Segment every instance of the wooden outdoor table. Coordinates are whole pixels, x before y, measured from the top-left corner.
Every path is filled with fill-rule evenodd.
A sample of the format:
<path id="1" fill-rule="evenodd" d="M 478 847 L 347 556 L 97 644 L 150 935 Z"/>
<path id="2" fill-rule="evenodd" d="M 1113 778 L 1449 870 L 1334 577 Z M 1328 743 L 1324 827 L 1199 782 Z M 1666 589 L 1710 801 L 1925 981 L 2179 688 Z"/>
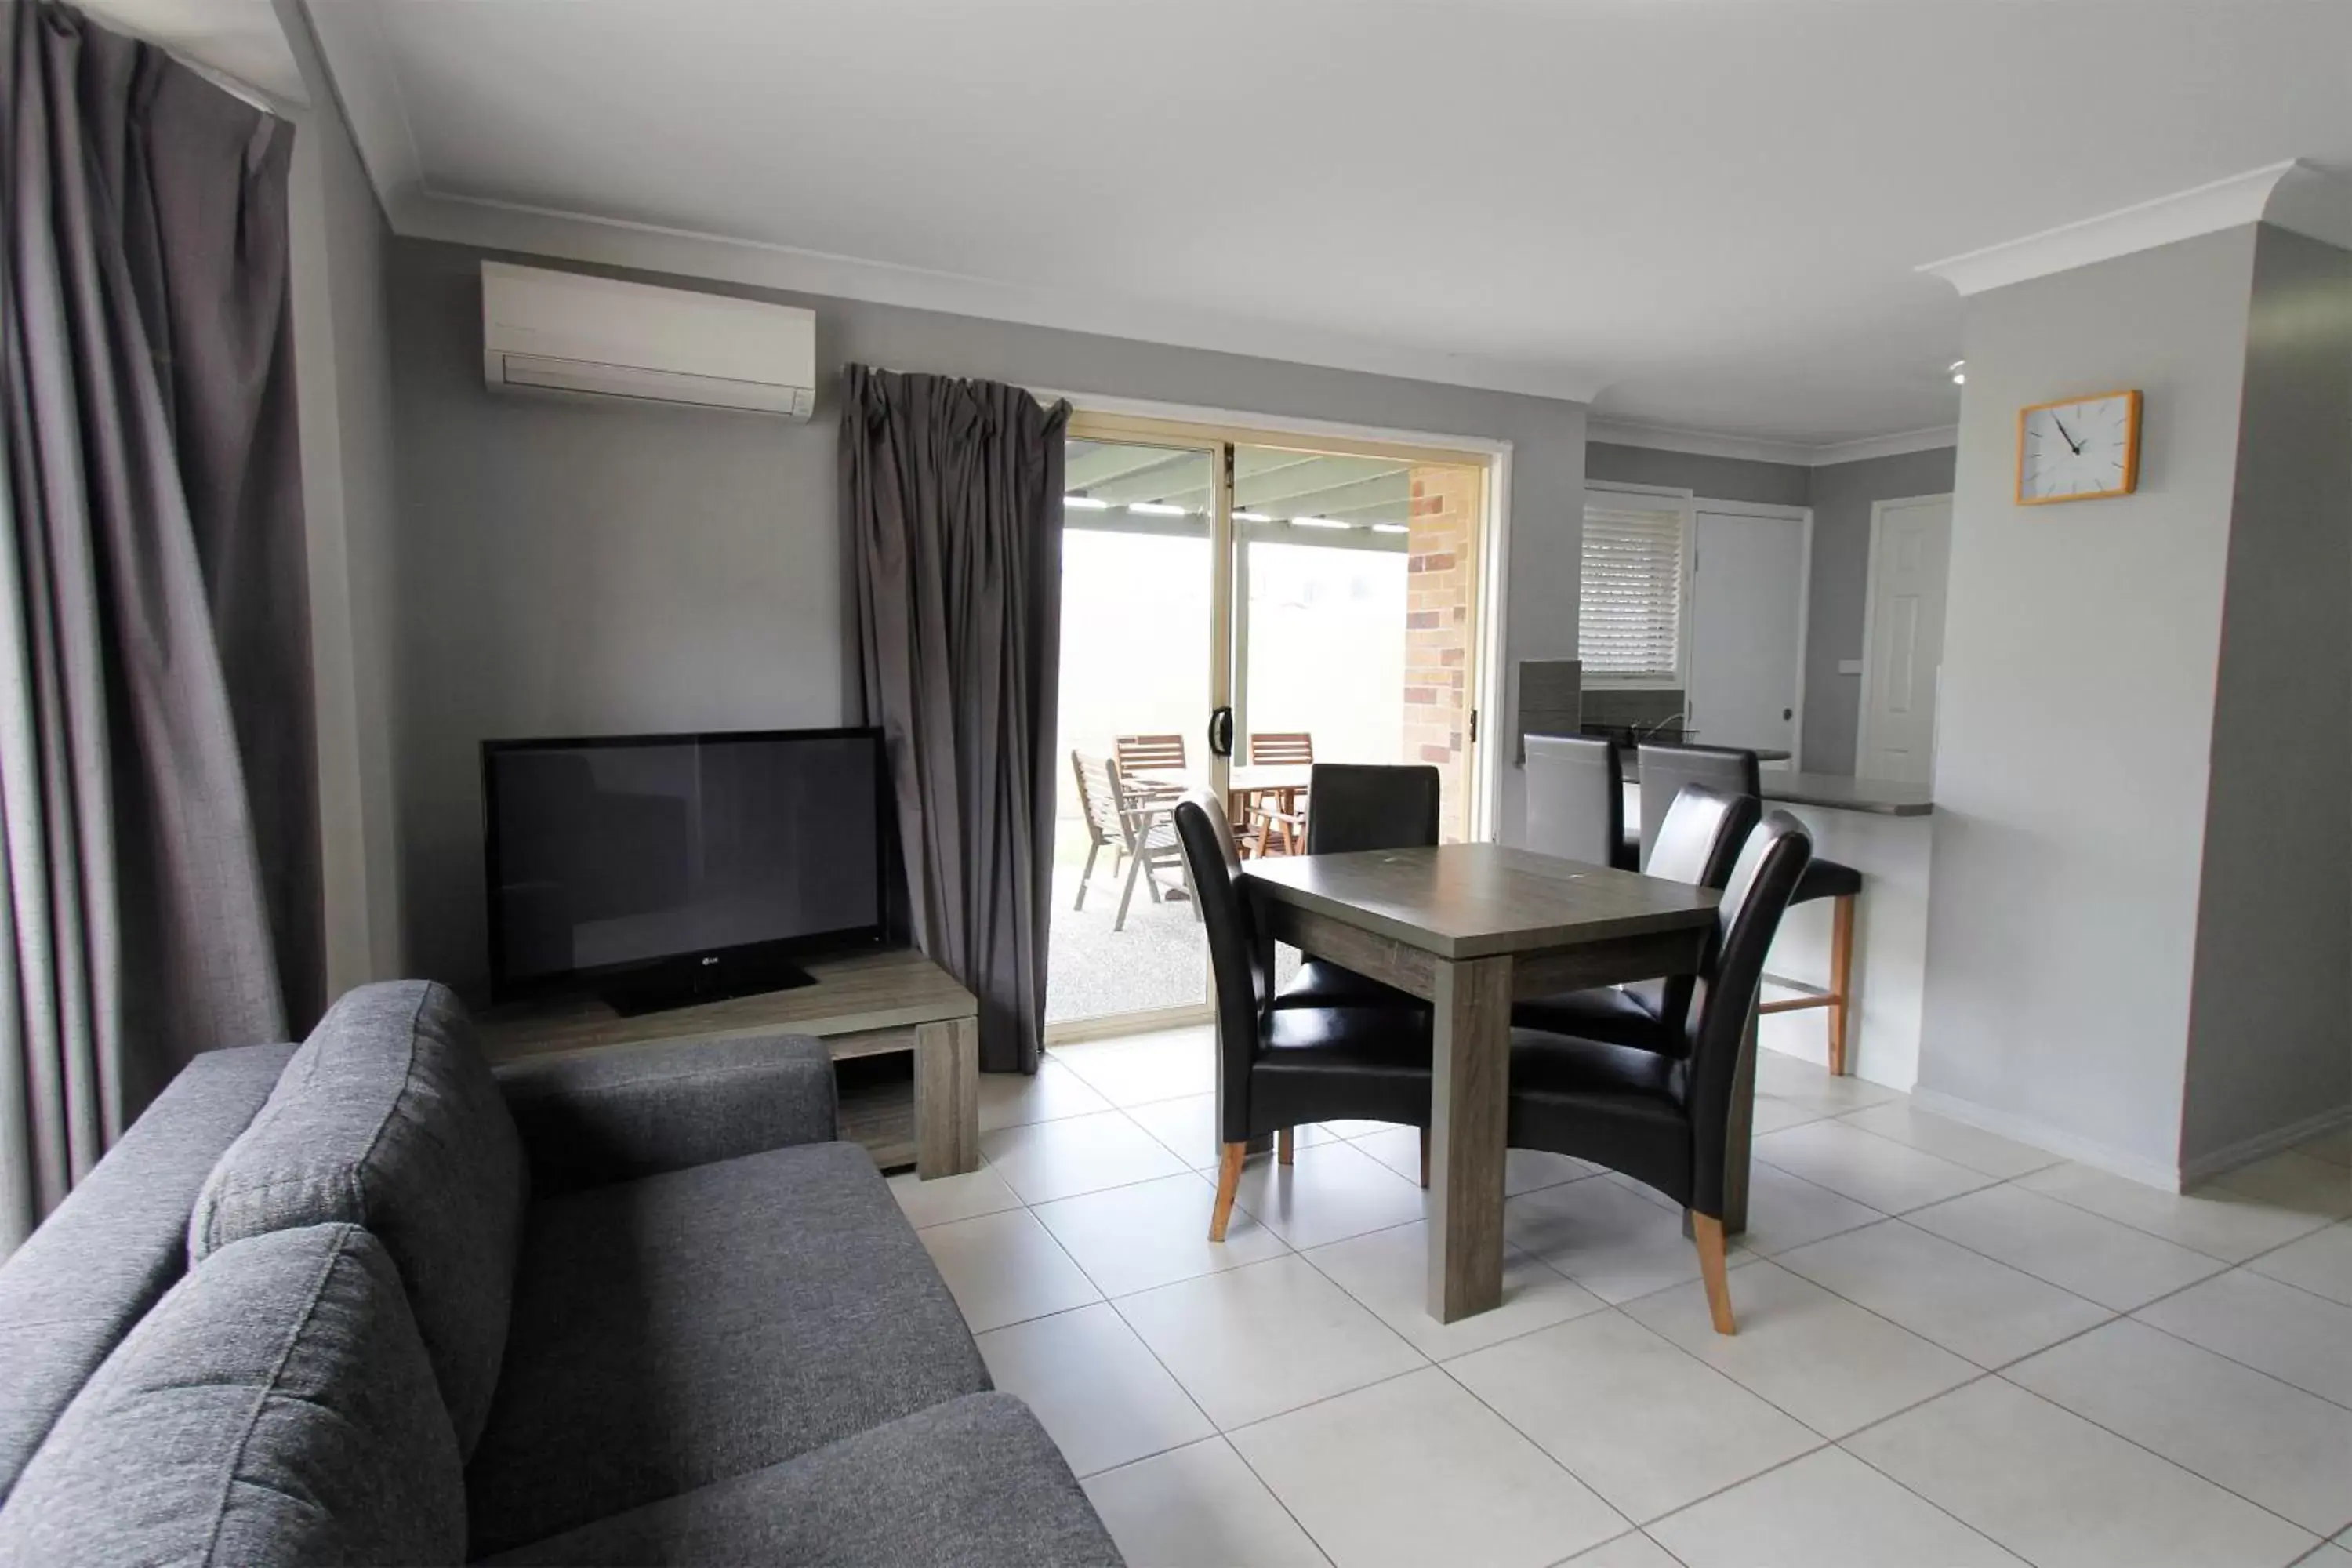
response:
<path id="1" fill-rule="evenodd" d="M 1719 895 L 1683 883 L 1578 863 L 1493 844 L 1467 844 L 1250 861 L 1244 884 L 1256 904 L 1261 942 L 1283 942 L 1431 1002 L 1434 1012 L 1427 1305 L 1433 1318 L 1450 1322 L 1501 1303 L 1509 1017 L 1513 1000 L 1696 970 Z"/>
<path id="2" fill-rule="evenodd" d="M 1298 795 L 1309 786 L 1312 765 L 1304 763 L 1260 764 L 1233 763 L 1229 769 L 1226 794 L 1234 805 L 1237 818 L 1244 816 L 1249 805 L 1259 796 L 1275 796 L 1279 810 L 1286 815 L 1297 812 Z M 1129 776 L 1139 783 L 1176 793 L 1197 784 L 1208 788 L 1208 773 L 1179 769 L 1137 771 Z"/>

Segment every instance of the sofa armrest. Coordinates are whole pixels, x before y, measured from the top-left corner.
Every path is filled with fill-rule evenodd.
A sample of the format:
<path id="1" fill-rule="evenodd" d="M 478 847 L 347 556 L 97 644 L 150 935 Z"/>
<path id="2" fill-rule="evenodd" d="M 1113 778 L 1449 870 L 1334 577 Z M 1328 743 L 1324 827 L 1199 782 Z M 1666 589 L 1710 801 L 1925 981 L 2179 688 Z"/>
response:
<path id="1" fill-rule="evenodd" d="M 829 1052 L 821 1041 L 805 1037 L 775 1036 L 683 1041 L 579 1056 L 519 1061 L 500 1066 L 496 1072 L 530 1161 L 534 1194 L 541 1196 L 699 1165 L 790 1145 L 829 1141 L 836 1136 L 835 1087 Z"/>

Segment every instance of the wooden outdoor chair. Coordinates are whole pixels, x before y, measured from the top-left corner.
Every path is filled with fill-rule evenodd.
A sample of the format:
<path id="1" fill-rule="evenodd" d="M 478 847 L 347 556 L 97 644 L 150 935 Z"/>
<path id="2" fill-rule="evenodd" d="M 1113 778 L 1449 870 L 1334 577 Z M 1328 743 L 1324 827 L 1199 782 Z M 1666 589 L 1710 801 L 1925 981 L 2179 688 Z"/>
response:
<path id="1" fill-rule="evenodd" d="M 1125 780 L 1131 798 L 1175 800 L 1189 787 L 1186 783 L 1133 777 L 1140 773 L 1163 773 L 1184 774 L 1189 769 L 1185 738 L 1181 733 L 1119 735 L 1114 739 L 1114 758 Z"/>
<path id="2" fill-rule="evenodd" d="M 1123 859 L 1128 869 L 1114 922 L 1114 931 L 1122 931 L 1139 877 L 1154 904 L 1163 900 L 1154 872 L 1173 866 L 1190 898 L 1188 872 L 1167 799 L 1139 798 L 1127 785 L 1118 762 L 1074 750 L 1070 755 L 1090 841 L 1073 910 L 1081 911 L 1097 856 L 1104 847 L 1113 849 L 1112 873 L 1116 875 Z M 1202 918 L 1197 898 L 1192 899 L 1195 919 Z"/>
<path id="3" fill-rule="evenodd" d="M 1283 854 L 1297 854 L 1306 834 L 1307 792 L 1303 789 L 1284 791 L 1253 790 L 1249 821 L 1259 836 L 1261 851 L 1278 841 Z M 1313 765 L 1315 759 L 1311 732 L 1253 732 L 1248 742 L 1248 761 L 1252 766 Z"/>

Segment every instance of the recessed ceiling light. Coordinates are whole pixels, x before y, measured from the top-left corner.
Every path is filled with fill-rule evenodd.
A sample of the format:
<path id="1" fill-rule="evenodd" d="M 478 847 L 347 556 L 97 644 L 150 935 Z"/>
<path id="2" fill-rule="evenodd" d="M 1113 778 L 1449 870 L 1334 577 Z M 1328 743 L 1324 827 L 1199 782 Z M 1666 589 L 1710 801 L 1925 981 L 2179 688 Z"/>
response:
<path id="1" fill-rule="evenodd" d="M 1086 510 L 1108 510 L 1110 504 L 1107 501 L 1079 495 L 1065 495 L 1065 508 Z"/>
<path id="2" fill-rule="evenodd" d="M 1323 529 L 1339 530 L 1351 529 L 1354 525 L 1341 521 L 1311 517 L 1297 517 L 1290 520 L 1292 526 Z"/>
<path id="3" fill-rule="evenodd" d="M 1964 384 L 1966 381 L 1965 367 L 1967 362 L 1963 359 L 1953 362 L 1948 368 L 1952 382 L 1956 384 Z"/>
<path id="4" fill-rule="evenodd" d="M 1139 502 L 1128 504 L 1127 509 L 1130 513 L 1160 516 L 1190 516 L 1190 509 L 1181 505 L 1160 502 Z"/>
<path id="5" fill-rule="evenodd" d="M 1234 521 L 1247 522 L 1270 522 L 1277 521 L 1269 514 L 1253 510 L 1238 510 L 1231 514 Z"/>
<path id="6" fill-rule="evenodd" d="M 1409 532 L 1409 526 L 1404 524 L 1391 523 L 1375 523 L 1370 526 L 1372 531 L 1387 534 L 1402 534 Z"/>

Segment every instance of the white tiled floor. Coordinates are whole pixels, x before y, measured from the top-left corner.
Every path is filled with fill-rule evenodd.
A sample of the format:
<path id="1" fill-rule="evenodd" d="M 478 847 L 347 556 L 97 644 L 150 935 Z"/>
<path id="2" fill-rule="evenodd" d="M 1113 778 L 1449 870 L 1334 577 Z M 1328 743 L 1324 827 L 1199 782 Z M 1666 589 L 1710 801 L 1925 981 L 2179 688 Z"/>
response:
<path id="1" fill-rule="evenodd" d="M 1057 1048 L 1037 1079 L 983 1079 L 983 1170 L 945 1182 L 891 1184 L 973 1327 L 996 1383 L 1030 1401 L 1134 1565 L 1457 1563 L 1628 1568 L 1995 1564 L 2352 1568 L 2352 1154 L 2341 1131 L 2184 1195 L 2162 1194 L 1919 1111 L 1903 1096 L 1769 1053 L 1760 1064 L 1751 1221 L 1730 1275 L 1740 1334 L 1715 1336 L 1677 1211 L 1645 1188 L 1562 1159 L 1514 1156 L 1505 1306 L 1463 1324 L 1439 1326 L 1420 1310 L 1424 1210 L 1412 1132 L 1362 1122 L 1302 1130 L 1294 1167 L 1253 1160 L 1226 1244 L 1205 1242 L 1215 1143 L 1205 1030 Z"/>

